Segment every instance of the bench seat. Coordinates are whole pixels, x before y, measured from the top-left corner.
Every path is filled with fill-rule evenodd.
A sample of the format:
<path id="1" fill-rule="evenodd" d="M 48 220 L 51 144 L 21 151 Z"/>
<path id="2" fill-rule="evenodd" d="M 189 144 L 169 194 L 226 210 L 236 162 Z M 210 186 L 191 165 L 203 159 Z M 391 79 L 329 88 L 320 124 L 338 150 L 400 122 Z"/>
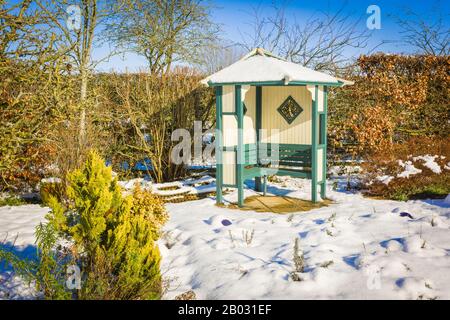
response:
<path id="1" fill-rule="evenodd" d="M 252 179 L 257 177 L 261 177 L 273 175 L 284 176 L 289 176 L 299 178 L 304 178 L 311 179 L 311 170 L 300 170 L 284 168 L 265 167 L 261 166 L 255 166 L 249 166 L 245 167 L 243 172 L 244 180 L 248 179 Z"/>
<path id="2" fill-rule="evenodd" d="M 300 178 L 306 178 L 311 179 L 311 145 L 283 144 L 278 144 L 274 146 L 266 143 L 260 143 L 258 149 L 256 144 L 250 144 L 245 146 L 245 164 L 243 172 L 244 179 L 252 179 L 256 177 L 261 177 L 273 175 L 286 176 L 290 176 Z M 278 150 L 278 154 L 272 154 L 272 150 Z M 258 152 L 262 154 L 258 157 Z"/>

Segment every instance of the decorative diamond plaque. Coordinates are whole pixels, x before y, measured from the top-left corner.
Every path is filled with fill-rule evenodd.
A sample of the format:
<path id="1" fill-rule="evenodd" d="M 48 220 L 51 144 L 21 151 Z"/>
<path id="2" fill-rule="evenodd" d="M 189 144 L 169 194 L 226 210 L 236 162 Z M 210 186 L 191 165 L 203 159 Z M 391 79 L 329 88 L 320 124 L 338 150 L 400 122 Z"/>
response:
<path id="1" fill-rule="evenodd" d="M 290 125 L 303 111 L 302 107 L 296 102 L 292 96 L 289 96 L 280 106 L 277 110 Z"/>

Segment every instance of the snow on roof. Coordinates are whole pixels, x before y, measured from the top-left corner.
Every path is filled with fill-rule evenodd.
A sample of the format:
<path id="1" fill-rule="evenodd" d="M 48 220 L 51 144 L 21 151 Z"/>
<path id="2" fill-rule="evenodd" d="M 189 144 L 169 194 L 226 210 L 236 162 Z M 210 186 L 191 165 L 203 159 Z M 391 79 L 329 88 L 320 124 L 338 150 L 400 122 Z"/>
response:
<path id="1" fill-rule="evenodd" d="M 215 85 L 222 84 L 270 82 L 282 82 L 285 84 L 292 82 L 297 82 L 309 84 L 320 83 L 325 83 L 329 84 L 342 85 L 343 81 L 324 73 L 316 71 L 294 63 L 284 60 L 261 48 L 256 48 L 237 62 L 217 72 L 202 80 L 203 84 Z"/>

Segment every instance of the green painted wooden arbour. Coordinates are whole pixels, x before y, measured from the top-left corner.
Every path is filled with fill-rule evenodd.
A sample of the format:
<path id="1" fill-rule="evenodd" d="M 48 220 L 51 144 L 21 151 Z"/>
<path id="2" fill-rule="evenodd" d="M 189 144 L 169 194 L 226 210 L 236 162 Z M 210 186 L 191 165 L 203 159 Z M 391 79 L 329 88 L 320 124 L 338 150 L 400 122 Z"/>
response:
<path id="1" fill-rule="evenodd" d="M 332 86 L 343 86 L 345 82 L 334 78 L 330 82 L 318 81 L 288 81 L 284 80 L 276 81 L 213 81 L 207 78 L 204 83 L 215 88 L 216 96 L 216 129 L 218 133 L 223 133 L 223 117 L 232 115 L 236 117 L 237 127 L 237 144 L 232 146 L 224 146 L 222 134 L 216 134 L 216 181 L 217 203 L 223 203 L 223 188 L 228 187 L 238 188 L 238 206 L 244 206 L 244 181 L 248 179 L 255 179 L 255 190 L 266 192 L 267 188 L 267 177 L 274 174 L 311 179 L 311 202 L 318 202 L 317 191 L 320 186 L 320 194 L 322 199 L 326 198 L 326 161 L 327 139 L 327 104 L 328 88 Z M 293 87 L 302 87 L 306 87 L 311 94 L 311 144 L 280 143 L 276 146 L 278 151 L 276 160 L 277 166 L 268 166 L 261 164 L 265 161 L 274 160 L 275 156 L 270 153 L 261 153 L 261 149 L 272 150 L 270 143 L 262 142 L 259 131 L 262 127 L 262 117 L 264 105 L 263 92 L 264 88 Z M 244 144 L 244 104 L 242 96 L 242 86 L 254 86 L 255 116 L 256 143 Z M 223 153 L 234 150 L 236 156 L 235 167 L 235 179 L 233 184 L 224 184 L 224 174 Z M 233 112 L 223 110 L 224 92 L 224 86 L 234 86 L 234 108 Z M 265 55 L 272 59 L 276 58 L 257 50 L 242 59 L 248 59 L 253 55 Z M 319 88 L 323 91 L 323 103 L 318 111 Z M 319 150 L 322 164 L 318 164 Z M 286 66 L 294 68 L 291 63 L 286 62 Z M 313 75 L 317 75 L 316 71 L 311 71 Z M 266 159 L 260 154 L 266 154 Z M 319 166 L 323 172 L 318 172 Z M 320 175 L 321 180 L 317 181 Z"/>
<path id="2" fill-rule="evenodd" d="M 318 186 L 317 177 L 317 152 L 320 148 L 325 150 L 322 160 L 323 178 L 326 177 L 327 165 L 326 148 L 327 150 L 327 119 L 328 105 L 327 101 L 329 84 L 316 83 L 314 87 L 315 98 L 312 102 L 312 131 L 311 135 L 312 141 L 311 145 L 291 145 L 287 144 L 279 146 L 280 154 L 280 161 L 283 161 L 284 155 L 288 155 L 290 150 L 310 150 L 311 171 L 310 172 L 285 169 L 262 167 L 255 166 L 250 168 L 244 168 L 252 161 L 246 158 L 246 154 L 251 152 L 252 145 L 244 145 L 243 141 L 244 113 L 243 104 L 241 96 L 241 84 L 226 84 L 235 86 L 235 112 L 228 112 L 224 113 L 222 110 L 222 101 L 223 85 L 208 84 L 215 87 L 216 93 L 216 129 L 221 132 L 223 129 L 223 124 L 222 119 L 223 115 L 234 115 L 237 117 L 238 133 L 238 143 L 236 147 L 224 147 L 221 134 L 217 135 L 216 140 L 216 159 L 217 163 L 216 172 L 216 181 L 217 203 L 223 203 L 223 198 L 222 191 L 224 187 L 236 187 L 238 190 L 238 205 L 243 207 L 244 201 L 244 182 L 246 179 L 255 178 L 255 185 L 257 190 L 266 192 L 266 177 L 274 174 L 311 179 L 311 202 L 317 202 L 317 190 Z M 235 148 L 237 152 L 236 173 L 236 185 L 227 185 L 223 184 L 223 163 L 222 152 L 228 149 Z M 262 90 L 266 83 L 262 83 L 262 85 L 256 85 L 256 159 L 258 163 L 258 149 L 262 144 L 260 140 L 259 131 L 261 127 Z M 319 85 L 324 87 L 324 107 L 322 112 L 317 111 L 318 91 Z M 319 185 L 322 200 L 326 198 L 326 178 Z M 261 183 L 261 178 L 264 178 L 264 184 Z M 296 86 L 305 86 L 305 84 L 299 84 Z M 266 147 L 265 150 L 270 150 L 270 147 Z M 303 157 L 307 158 L 307 152 Z M 297 163 L 292 161 L 293 165 Z"/>

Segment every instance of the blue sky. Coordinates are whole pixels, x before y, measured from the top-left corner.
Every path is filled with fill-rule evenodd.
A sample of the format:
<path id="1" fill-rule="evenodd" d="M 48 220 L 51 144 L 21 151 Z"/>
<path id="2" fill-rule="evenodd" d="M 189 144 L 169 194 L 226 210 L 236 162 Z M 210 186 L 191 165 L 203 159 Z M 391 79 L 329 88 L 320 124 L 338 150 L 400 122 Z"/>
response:
<path id="1" fill-rule="evenodd" d="M 306 19 L 321 11 L 334 13 L 345 4 L 345 9 L 355 21 L 361 18 L 360 27 L 366 29 L 366 20 L 369 15 L 366 12 L 368 6 L 374 4 L 379 6 L 381 10 L 381 29 L 372 32 L 368 47 L 372 48 L 383 41 L 390 42 L 379 47 L 377 51 L 410 53 L 411 49 L 399 42 L 401 37 L 398 26 L 395 22 L 397 16 L 402 16 L 405 8 L 421 14 L 424 19 L 433 19 L 434 7 L 437 3 L 442 13 L 450 14 L 450 1 L 446 0 L 368 0 L 295 0 L 286 1 L 286 12 L 289 17 L 295 17 L 299 21 Z M 259 6 L 263 10 L 269 10 L 273 0 L 210 0 L 213 6 L 212 13 L 213 20 L 221 25 L 223 37 L 231 41 L 238 42 L 242 40 L 241 34 L 249 30 L 248 22 L 251 17 L 252 8 Z M 99 65 L 98 69 L 104 71 L 114 70 L 121 71 L 128 70 L 133 71 L 145 67 L 146 63 L 143 58 L 132 54 L 128 54 L 124 57 L 115 57 Z M 93 56 L 98 59 L 106 54 L 107 48 L 97 48 Z M 364 53 L 364 49 L 359 52 L 352 52 L 352 54 Z"/>
<path id="2" fill-rule="evenodd" d="M 411 53 L 411 49 L 400 42 L 401 36 L 399 27 L 396 23 L 396 17 L 404 17 L 404 10 L 408 9 L 420 14 L 421 18 L 432 21 L 435 17 L 437 7 L 440 13 L 444 14 L 448 17 L 447 26 L 450 26 L 450 0 L 445 0 L 277 0 L 278 3 L 284 3 L 287 16 L 301 22 L 321 12 L 334 13 L 345 4 L 345 11 L 356 21 L 360 20 L 359 25 L 361 29 L 366 28 L 366 20 L 369 15 L 365 12 L 369 5 L 378 5 L 381 10 L 381 29 L 372 31 L 367 49 L 346 52 L 351 56 L 356 56 L 378 45 L 382 42 L 389 42 L 377 47 L 377 51 L 401 53 Z M 209 0 L 213 7 L 211 10 L 212 20 L 218 23 L 222 28 L 221 37 L 231 42 L 242 42 L 242 35 L 249 31 L 249 22 L 252 18 L 251 13 L 253 8 L 259 6 L 263 12 L 269 13 L 273 0 Z M 97 71 L 108 71 L 112 70 L 121 71 L 135 71 L 146 67 L 145 58 L 129 53 L 124 56 L 115 56 L 97 66 Z M 93 54 L 93 60 L 100 60 L 108 56 L 109 48 L 105 44 L 102 48 L 95 48 Z M 14 4 L 18 0 L 9 0 Z"/>
<path id="3" fill-rule="evenodd" d="M 345 12 L 350 14 L 356 20 L 361 19 L 361 28 L 365 28 L 366 19 L 369 15 L 365 13 L 369 6 L 374 4 L 380 7 L 382 19 L 382 28 L 373 33 L 373 42 L 384 40 L 393 40 L 399 38 L 399 32 L 398 27 L 395 22 L 395 16 L 402 16 L 404 7 L 411 9 L 415 12 L 423 13 L 424 17 L 428 14 L 433 15 L 433 5 L 437 3 L 441 5 L 439 6 L 450 14 L 450 1 L 416 0 L 333 0 L 292 0 L 285 1 L 287 15 L 296 16 L 298 20 L 306 19 L 321 11 L 333 13 L 344 6 Z M 239 29 L 245 30 L 246 26 L 246 21 L 251 17 L 248 12 L 252 12 L 252 7 L 270 8 L 272 0 L 218 0 L 214 2 L 218 8 L 214 11 L 214 17 L 217 22 L 221 23 L 225 32 L 229 38 L 239 38 Z"/>

